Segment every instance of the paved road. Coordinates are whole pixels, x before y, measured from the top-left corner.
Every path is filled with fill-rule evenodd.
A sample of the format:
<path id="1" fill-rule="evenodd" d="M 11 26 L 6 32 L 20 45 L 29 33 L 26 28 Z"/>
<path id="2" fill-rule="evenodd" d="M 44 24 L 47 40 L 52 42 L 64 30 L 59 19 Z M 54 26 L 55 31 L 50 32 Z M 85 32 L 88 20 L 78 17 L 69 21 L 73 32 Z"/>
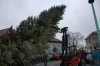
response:
<path id="1" fill-rule="evenodd" d="M 60 66 L 60 61 L 51 61 L 49 62 L 48 62 L 47 66 Z M 38 64 L 35 65 L 37 66 L 44 66 L 44 64 L 42 63 Z M 96 65 L 91 65 L 87 64 L 86 66 L 94 66 Z"/>
<path id="2" fill-rule="evenodd" d="M 60 61 L 51 61 L 47 63 L 47 66 L 60 66 Z M 44 64 L 42 63 L 38 64 L 35 65 L 37 66 L 44 66 Z"/>
<path id="3" fill-rule="evenodd" d="M 87 64 L 86 66 L 94 66 L 96 65 L 91 65 Z"/>

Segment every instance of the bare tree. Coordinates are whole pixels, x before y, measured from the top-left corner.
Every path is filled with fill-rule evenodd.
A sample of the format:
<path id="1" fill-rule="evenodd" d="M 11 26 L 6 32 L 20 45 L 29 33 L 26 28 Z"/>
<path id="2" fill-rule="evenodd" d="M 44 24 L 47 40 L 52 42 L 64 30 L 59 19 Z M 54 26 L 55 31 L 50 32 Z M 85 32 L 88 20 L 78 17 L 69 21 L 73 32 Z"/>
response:
<path id="1" fill-rule="evenodd" d="M 83 35 L 79 32 L 73 32 L 69 31 L 68 33 L 69 37 L 69 43 L 70 47 L 71 45 L 75 45 L 78 49 L 80 46 L 80 44 L 83 44 L 84 36 L 81 36 Z"/>

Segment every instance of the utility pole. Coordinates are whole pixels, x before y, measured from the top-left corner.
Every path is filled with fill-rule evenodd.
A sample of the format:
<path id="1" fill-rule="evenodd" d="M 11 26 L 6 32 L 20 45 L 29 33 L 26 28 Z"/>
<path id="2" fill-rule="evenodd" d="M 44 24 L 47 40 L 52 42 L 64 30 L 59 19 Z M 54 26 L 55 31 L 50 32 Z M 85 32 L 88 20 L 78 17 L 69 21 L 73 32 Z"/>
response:
<path id="1" fill-rule="evenodd" d="M 100 32 L 97 19 L 94 7 L 93 2 L 94 4 L 94 0 L 88 0 L 88 4 L 89 2 L 91 4 L 94 17 L 96 28 L 98 36 L 98 43 L 100 47 Z"/>

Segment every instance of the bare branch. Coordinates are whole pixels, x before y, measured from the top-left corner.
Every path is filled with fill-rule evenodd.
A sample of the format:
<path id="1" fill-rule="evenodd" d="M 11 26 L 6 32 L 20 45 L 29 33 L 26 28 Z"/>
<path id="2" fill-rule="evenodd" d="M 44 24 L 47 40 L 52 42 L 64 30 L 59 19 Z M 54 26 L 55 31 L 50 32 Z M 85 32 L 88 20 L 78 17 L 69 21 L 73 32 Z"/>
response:
<path id="1" fill-rule="evenodd" d="M 69 36 L 69 44 L 72 45 L 76 45 L 76 47 L 79 47 L 82 42 L 83 44 L 84 36 L 81 36 L 83 35 L 79 32 L 72 32 L 70 31 L 68 32 Z"/>

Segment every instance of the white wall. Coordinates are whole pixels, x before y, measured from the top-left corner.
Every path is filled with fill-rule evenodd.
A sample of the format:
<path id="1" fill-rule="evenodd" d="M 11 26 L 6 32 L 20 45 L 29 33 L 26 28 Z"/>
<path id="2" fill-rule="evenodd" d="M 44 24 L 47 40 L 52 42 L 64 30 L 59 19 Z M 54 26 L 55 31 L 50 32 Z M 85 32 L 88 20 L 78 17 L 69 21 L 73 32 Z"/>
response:
<path id="1" fill-rule="evenodd" d="M 46 50 L 47 55 L 49 53 L 54 53 L 52 54 L 57 53 L 62 53 L 62 43 L 60 43 L 48 42 L 47 45 L 49 46 L 48 50 Z M 58 49 L 57 52 L 54 52 L 53 49 L 55 47 Z"/>

